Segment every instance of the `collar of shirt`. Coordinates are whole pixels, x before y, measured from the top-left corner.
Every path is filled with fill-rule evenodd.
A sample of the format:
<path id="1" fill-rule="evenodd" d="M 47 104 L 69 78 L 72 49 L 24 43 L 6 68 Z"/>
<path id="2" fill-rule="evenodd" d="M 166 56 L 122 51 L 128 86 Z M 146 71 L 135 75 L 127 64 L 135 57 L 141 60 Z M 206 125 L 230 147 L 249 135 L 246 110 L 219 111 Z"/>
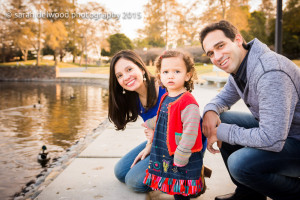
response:
<path id="1" fill-rule="evenodd" d="M 243 92 L 247 82 L 247 61 L 249 52 L 250 52 L 251 47 L 249 44 L 245 47 L 244 48 L 248 50 L 248 51 L 239 68 L 236 74 L 231 74 L 236 82 L 241 91 Z"/>

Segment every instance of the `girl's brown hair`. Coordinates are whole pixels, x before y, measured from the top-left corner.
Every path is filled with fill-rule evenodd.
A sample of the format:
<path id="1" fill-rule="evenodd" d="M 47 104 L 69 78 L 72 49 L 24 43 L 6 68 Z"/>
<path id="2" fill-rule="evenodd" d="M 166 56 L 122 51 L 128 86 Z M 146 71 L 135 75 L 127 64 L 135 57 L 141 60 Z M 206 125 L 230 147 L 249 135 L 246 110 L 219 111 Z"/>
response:
<path id="1" fill-rule="evenodd" d="M 182 58 L 185 64 L 187 72 L 191 74 L 191 77 L 189 81 L 185 81 L 184 86 L 187 90 L 187 91 L 191 92 L 194 88 L 193 80 L 197 80 L 197 76 L 196 71 L 194 66 L 194 62 L 192 58 L 188 53 L 180 51 L 174 50 L 166 50 L 161 56 L 157 57 L 155 62 L 156 68 L 157 78 L 161 86 L 164 87 L 161 82 L 160 77 L 161 64 L 163 59 L 165 58 L 169 58 L 176 57 Z"/>

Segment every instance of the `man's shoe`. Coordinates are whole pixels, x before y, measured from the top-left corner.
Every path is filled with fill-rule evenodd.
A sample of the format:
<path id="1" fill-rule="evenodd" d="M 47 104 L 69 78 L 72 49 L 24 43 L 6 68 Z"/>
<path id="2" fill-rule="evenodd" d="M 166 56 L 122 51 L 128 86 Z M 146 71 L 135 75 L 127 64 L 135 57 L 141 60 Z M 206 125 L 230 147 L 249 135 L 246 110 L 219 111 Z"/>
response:
<path id="1" fill-rule="evenodd" d="M 229 194 L 223 195 L 215 197 L 215 200 L 265 200 L 268 198 L 260 196 L 259 197 L 255 196 L 252 196 L 248 194 L 240 193 L 231 193 Z"/>
<path id="2" fill-rule="evenodd" d="M 210 178 L 212 174 L 212 170 L 205 166 L 204 167 L 204 177 Z"/>

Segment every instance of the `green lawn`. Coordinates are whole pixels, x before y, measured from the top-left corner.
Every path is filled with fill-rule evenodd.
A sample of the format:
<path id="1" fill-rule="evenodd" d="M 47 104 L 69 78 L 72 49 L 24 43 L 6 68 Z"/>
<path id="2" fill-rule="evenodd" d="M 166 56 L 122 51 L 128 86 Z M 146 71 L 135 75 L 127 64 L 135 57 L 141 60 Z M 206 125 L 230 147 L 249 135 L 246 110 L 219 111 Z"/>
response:
<path id="1" fill-rule="evenodd" d="M 24 62 L 26 61 L 12 62 L 0 63 L 0 66 L 16 66 L 18 63 L 18 66 L 29 66 L 36 65 L 36 60 L 27 60 L 29 61 Z M 67 63 L 59 62 L 58 65 L 59 68 L 66 68 L 77 67 L 80 65 L 76 65 L 72 63 Z M 41 60 L 41 62 L 40 66 L 53 66 L 55 62 L 53 61 L 45 60 Z"/>

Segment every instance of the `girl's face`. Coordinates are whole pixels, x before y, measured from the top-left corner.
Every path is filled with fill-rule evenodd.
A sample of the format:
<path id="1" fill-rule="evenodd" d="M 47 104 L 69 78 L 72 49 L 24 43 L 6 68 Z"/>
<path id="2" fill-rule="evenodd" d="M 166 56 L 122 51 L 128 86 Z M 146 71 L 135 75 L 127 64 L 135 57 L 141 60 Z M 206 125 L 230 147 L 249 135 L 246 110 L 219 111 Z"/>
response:
<path id="1" fill-rule="evenodd" d="M 115 75 L 119 83 L 125 90 L 132 91 L 136 91 L 144 84 L 143 79 L 144 72 L 135 64 L 131 61 L 123 58 L 120 58 L 115 65 Z"/>
<path id="2" fill-rule="evenodd" d="M 160 78 L 163 85 L 167 88 L 170 97 L 171 96 L 176 96 L 186 91 L 185 87 L 184 86 L 185 81 L 189 81 L 191 77 L 191 73 L 187 73 L 186 65 L 185 64 L 182 58 L 178 57 L 169 57 L 171 58 L 166 58 L 162 59 L 161 67 L 160 72 Z"/>

